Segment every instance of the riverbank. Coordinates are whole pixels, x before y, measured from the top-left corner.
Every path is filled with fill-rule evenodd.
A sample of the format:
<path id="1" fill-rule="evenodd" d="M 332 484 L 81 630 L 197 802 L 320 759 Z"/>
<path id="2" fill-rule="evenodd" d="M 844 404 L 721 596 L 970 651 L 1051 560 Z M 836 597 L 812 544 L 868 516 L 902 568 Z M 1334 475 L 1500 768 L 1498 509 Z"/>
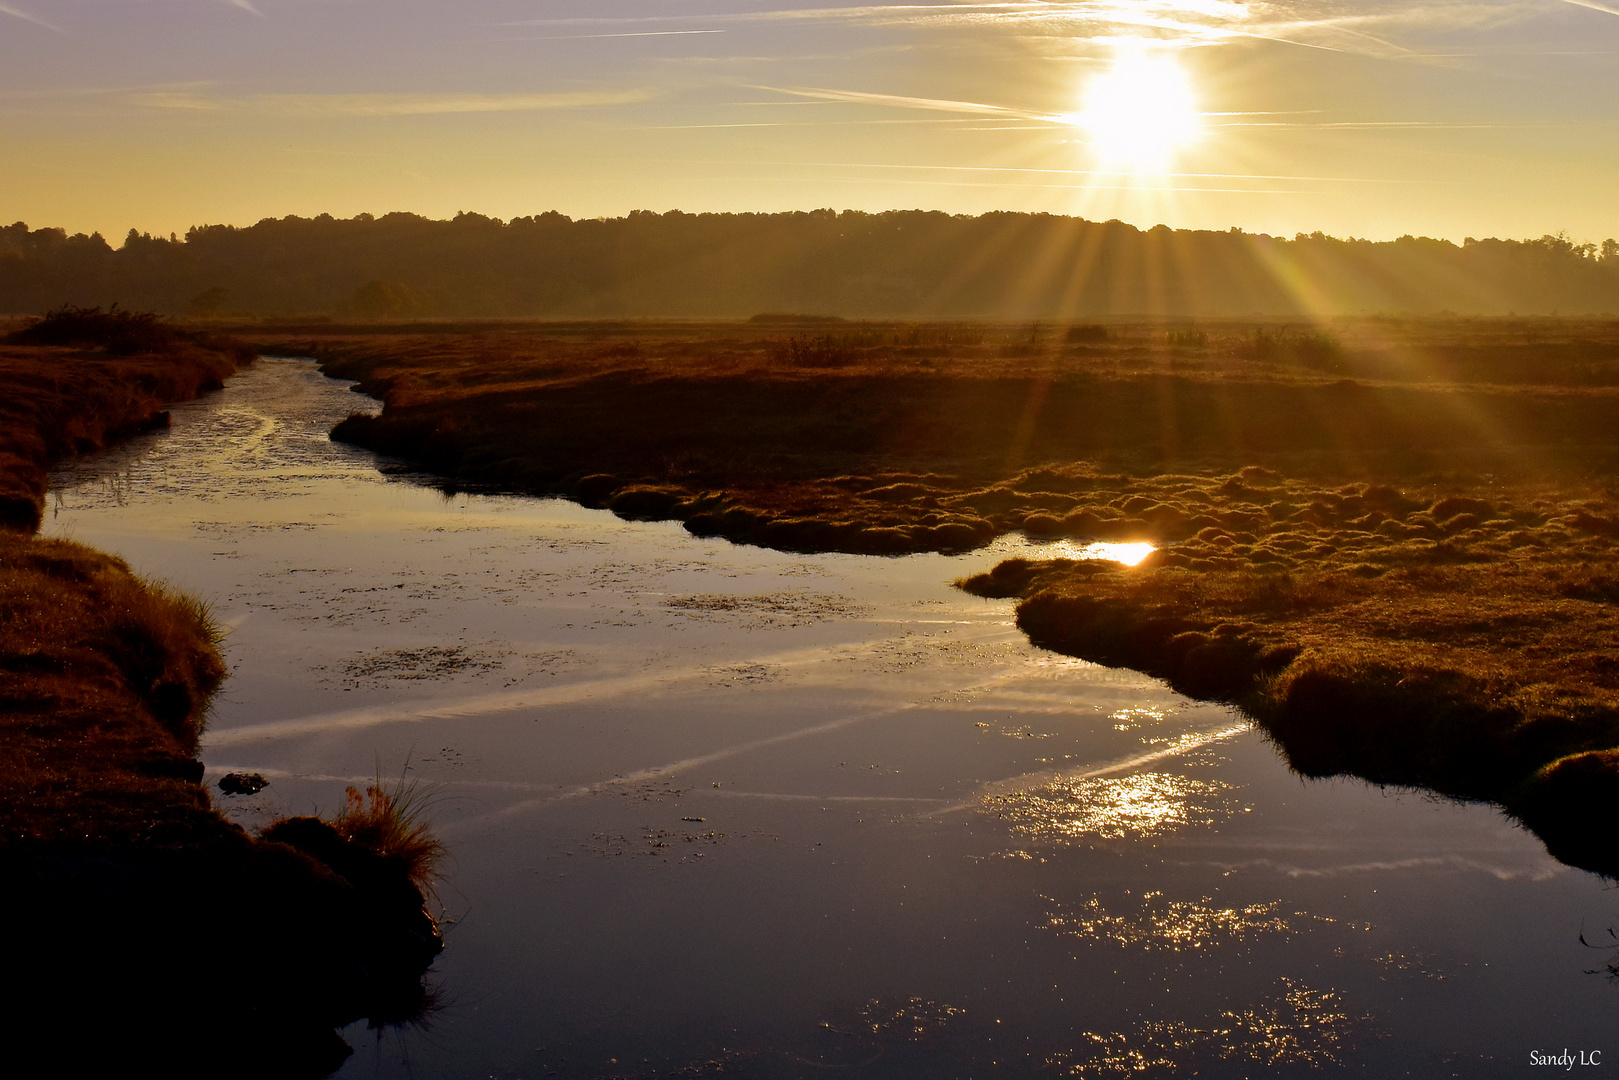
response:
<path id="1" fill-rule="evenodd" d="M 1129 325 L 1082 327 L 617 324 L 308 330 L 297 348 L 384 401 L 382 416 L 350 418 L 333 436 L 404 458 L 457 484 L 571 497 L 630 517 L 681 520 L 690 532 L 789 550 L 891 553 L 974 549 L 1000 534 L 1153 542 L 1160 550 L 1137 570 L 1102 564 L 1008 564 L 968 588 L 1020 599 L 1019 622 L 1042 646 L 1159 675 L 1193 697 L 1233 702 L 1255 717 L 1305 775 L 1349 774 L 1502 803 L 1535 829 L 1561 859 L 1610 874 L 1619 869 L 1619 849 L 1600 824 L 1619 797 L 1619 702 L 1608 659 L 1619 640 L 1610 575 L 1619 509 L 1605 480 L 1619 452 L 1612 416 L 1619 332 L 1611 321 L 1371 320 L 1327 328 Z"/>
<path id="2" fill-rule="evenodd" d="M 788 550 L 886 553 L 969 550 L 1011 530 L 1175 542 L 1201 528 L 1131 509 L 1162 474 L 1217 475 L 1259 463 L 1302 478 L 1382 479 L 1399 484 L 1585 472 L 1619 461 L 1619 434 L 1611 426 L 1619 335 L 1609 324 L 1475 322 L 1355 325 L 1333 331 L 1226 323 L 1199 329 L 1137 323 L 1073 327 L 869 324 L 838 330 L 792 323 L 305 327 L 259 336 L 263 349 L 317 356 L 326 370 L 385 402 L 380 417 L 356 416 L 338 427 L 333 437 L 408 460 L 456 485 L 571 498 L 633 518 L 681 520 L 691 532 Z"/>
<path id="3" fill-rule="evenodd" d="M 223 379 L 255 355 L 243 342 L 179 329 L 138 314 L 65 309 L 37 322 L 18 325 L 0 341 L 0 383 L 7 390 L 0 402 L 0 528 L 32 532 L 40 525 L 48 469 L 54 461 L 100 449 L 123 438 L 167 425 L 166 405 L 221 387 Z"/>
<path id="4" fill-rule="evenodd" d="M 412 1016 L 425 1002 L 421 975 L 441 945 L 409 859 L 346 841 L 345 825 L 300 818 L 277 827 L 271 840 L 252 838 L 214 811 L 196 754 L 211 698 L 226 675 L 217 629 L 202 604 L 135 576 L 123 561 L 71 542 L 35 538 L 46 468 L 60 458 L 166 422 L 165 405 L 216 386 L 252 353 L 238 343 L 180 334 L 140 317 L 68 311 L 13 334 L 0 354 L 8 452 L 0 461 L 10 528 L 0 531 L 0 866 L 8 885 L 0 913 L 27 931 L 10 954 L 17 999 L 0 1022 L 11 1043 L 70 1072 L 162 1061 L 166 1075 L 324 1076 L 349 1053 L 334 1029 L 364 1017 L 380 1022 Z M 91 1045 L 79 1037 L 88 1024 L 98 1035 Z"/>

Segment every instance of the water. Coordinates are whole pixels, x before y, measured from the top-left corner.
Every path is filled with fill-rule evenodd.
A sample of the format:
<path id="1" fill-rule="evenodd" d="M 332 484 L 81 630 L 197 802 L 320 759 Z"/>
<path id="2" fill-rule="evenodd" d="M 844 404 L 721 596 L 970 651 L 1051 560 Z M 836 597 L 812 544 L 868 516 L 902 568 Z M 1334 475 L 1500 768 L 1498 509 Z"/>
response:
<path id="1" fill-rule="evenodd" d="M 202 753 L 212 783 L 227 771 L 259 771 L 272 782 L 260 795 L 214 799 L 245 826 L 339 805 L 345 786 L 409 777 L 451 852 L 440 892 L 449 943 L 433 974 L 439 1006 L 415 1028 L 345 1032 L 357 1049 L 341 1077 L 762 1076 L 1284 1075 L 1340 1066 L 1371 1075 L 1522 1076 L 1533 1052 L 1610 1049 L 1618 991 L 1601 973 L 1609 927 L 1619 926 L 1619 901 L 1598 878 L 1564 867 L 1495 811 L 1344 781 L 1302 782 L 1238 716 L 1178 697 L 1156 681 L 1033 649 L 1012 624 L 1012 603 L 971 598 L 948 584 L 1013 554 L 1051 551 L 1010 539 L 966 557 L 802 556 L 745 548 L 556 501 L 442 494 L 325 435 L 338 418 L 376 405 L 296 360 L 265 359 L 204 400 L 174 408 L 174 427 L 58 472 L 45 531 L 123 555 L 138 570 L 206 598 L 227 628 L 231 677 L 217 699 Z"/>

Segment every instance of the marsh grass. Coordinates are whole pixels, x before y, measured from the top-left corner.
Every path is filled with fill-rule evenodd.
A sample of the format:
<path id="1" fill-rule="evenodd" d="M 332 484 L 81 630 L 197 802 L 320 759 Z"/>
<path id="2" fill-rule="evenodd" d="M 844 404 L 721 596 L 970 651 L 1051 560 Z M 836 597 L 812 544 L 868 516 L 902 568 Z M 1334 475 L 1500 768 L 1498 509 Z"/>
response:
<path id="1" fill-rule="evenodd" d="M 364 793 L 352 785 L 346 789 L 344 804 L 330 821 L 339 836 L 402 866 L 408 879 L 425 894 L 431 893 L 443 847 L 422 815 L 428 804 L 420 785 L 402 779 L 386 787 L 379 779 L 366 787 Z"/>
<path id="2" fill-rule="evenodd" d="M 122 561 L 69 542 L 0 534 L 0 785 L 0 836 L 42 839 L 57 837 L 104 842 L 122 836 L 189 832 L 207 826 L 207 801 L 195 780 L 202 770 L 193 758 L 211 697 L 227 672 L 217 650 L 219 630 L 200 603 L 137 578 Z"/>
<path id="3" fill-rule="evenodd" d="M 202 769 L 194 757 L 212 695 L 226 674 L 218 651 L 222 632 L 204 603 L 161 584 L 139 579 L 123 561 L 65 541 L 30 538 L 37 526 L 48 466 L 167 421 L 166 405 L 217 386 L 249 353 L 242 345 L 175 330 L 151 314 L 66 307 L 15 327 L 0 345 L 0 719 L 0 837 L 99 843 L 126 842 L 137 836 L 174 838 L 205 834 L 216 825 L 197 780 Z"/>

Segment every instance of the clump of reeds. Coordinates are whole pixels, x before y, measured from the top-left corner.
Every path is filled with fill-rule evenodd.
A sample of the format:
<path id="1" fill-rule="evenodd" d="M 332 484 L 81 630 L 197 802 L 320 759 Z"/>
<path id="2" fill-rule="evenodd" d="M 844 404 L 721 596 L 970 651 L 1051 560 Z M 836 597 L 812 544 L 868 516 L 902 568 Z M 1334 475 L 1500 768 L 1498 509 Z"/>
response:
<path id="1" fill-rule="evenodd" d="M 354 786 L 347 787 L 345 804 L 331 820 L 332 827 L 344 840 L 363 847 L 402 866 L 411 882 L 424 893 L 429 889 L 442 851 L 442 842 L 433 835 L 430 826 L 421 819 L 422 801 L 417 786 L 402 782 L 389 789 L 375 781 L 362 792 Z"/>

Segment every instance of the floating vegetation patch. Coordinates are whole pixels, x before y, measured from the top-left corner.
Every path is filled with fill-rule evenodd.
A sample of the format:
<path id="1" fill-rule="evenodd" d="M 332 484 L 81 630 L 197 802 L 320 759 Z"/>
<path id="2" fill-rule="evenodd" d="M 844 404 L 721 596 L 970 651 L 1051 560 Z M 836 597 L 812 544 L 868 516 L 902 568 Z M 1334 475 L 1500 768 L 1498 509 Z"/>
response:
<path id="1" fill-rule="evenodd" d="M 1317 991 L 1286 977 L 1279 979 L 1281 990 L 1255 1005 L 1224 1011 L 1207 1026 L 1194 1026 L 1180 1021 L 1148 1020 L 1131 1032 L 1085 1033 L 1090 1045 L 1048 1057 L 1045 1065 L 1063 1075 L 1088 1078 L 1117 1077 L 1172 1073 L 1194 1075 L 1221 1062 L 1272 1069 L 1290 1067 L 1320 1068 L 1345 1065 L 1357 1032 L 1367 1022 L 1348 1013 L 1337 991 Z"/>
<path id="2" fill-rule="evenodd" d="M 859 617 L 870 612 L 872 607 L 830 594 L 786 592 L 781 593 L 745 596 L 722 594 L 699 594 L 669 597 L 664 602 L 664 606 L 681 614 L 697 618 L 740 617 L 744 625 L 754 627 L 779 626 L 799 626 Z"/>
<path id="3" fill-rule="evenodd" d="M 433 680 L 500 669 L 504 660 L 488 654 L 472 652 L 461 646 L 446 647 L 428 646 L 414 649 L 389 649 L 362 655 L 343 664 L 340 671 L 346 678 L 363 681 L 398 680 Z"/>
<path id="4" fill-rule="evenodd" d="M 1288 934 L 1293 928 L 1280 911 L 1280 901 L 1223 907 L 1207 896 L 1192 900 L 1166 900 L 1162 892 L 1150 891 L 1140 896 L 1138 910 L 1122 914 L 1111 913 L 1095 896 L 1079 907 L 1065 910 L 1060 904 L 1047 915 L 1046 930 L 1082 939 L 1110 941 L 1120 945 L 1152 951 L 1182 951 L 1203 949 L 1235 942 L 1245 942 L 1267 934 Z"/>
<path id="5" fill-rule="evenodd" d="M 1443 981 L 1450 977 L 1446 973 L 1435 966 L 1431 957 L 1424 954 L 1389 952 L 1390 953 L 1372 957 L 1372 961 L 1389 974 L 1385 978 L 1395 975 L 1400 975 L 1437 981 Z"/>
<path id="6" fill-rule="evenodd" d="M 753 662 L 742 662 L 733 664 L 715 666 L 706 670 L 712 677 L 711 686 L 743 686 L 775 681 L 781 677 L 785 669 L 780 666 Z"/>
<path id="7" fill-rule="evenodd" d="M 1149 838 L 1168 834 L 1187 827 L 1209 825 L 1231 814 L 1227 793 L 1235 789 L 1232 785 L 1161 772 L 1146 772 L 1122 776 L 1069 778 L 1058 776 L 1029 789 L 986 795 L 981 808 L 1007 821 L 1018 835 L 1047 840 Z"/>

